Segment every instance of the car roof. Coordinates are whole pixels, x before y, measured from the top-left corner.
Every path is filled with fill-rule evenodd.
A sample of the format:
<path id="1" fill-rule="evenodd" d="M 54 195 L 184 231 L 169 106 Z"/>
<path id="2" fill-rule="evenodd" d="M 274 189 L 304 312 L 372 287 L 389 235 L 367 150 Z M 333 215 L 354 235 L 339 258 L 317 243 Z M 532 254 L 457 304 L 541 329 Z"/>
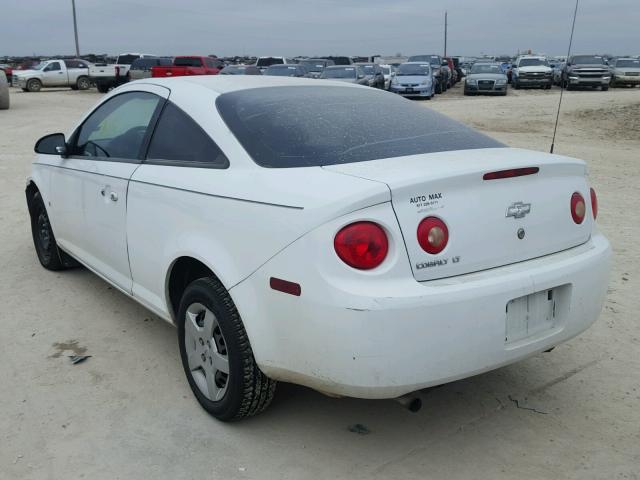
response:
<path id="1" fill-rule="evenodd" d="M 208 90 L 214 93 L 222 94 L 230 92 L 250 89 L 286 86 L 309 86 L 318 85 L 331 86 L 347 88 L 363 88 L 358 86 L 337 81 L 325 80 L 315 80 L 311 81 L 307 78 L 281 77 L 275 76 L 241 76 L 232 78 L 226 75 L 204 75 L 200 76 L 187 76 L 167 78 L 156 78 L 140 80 L 126 83 L 125 86 L 139 84 L 153 84 L 166 87 L 171 90 L 180 90 L 191 91 L 195 85 Z"/>

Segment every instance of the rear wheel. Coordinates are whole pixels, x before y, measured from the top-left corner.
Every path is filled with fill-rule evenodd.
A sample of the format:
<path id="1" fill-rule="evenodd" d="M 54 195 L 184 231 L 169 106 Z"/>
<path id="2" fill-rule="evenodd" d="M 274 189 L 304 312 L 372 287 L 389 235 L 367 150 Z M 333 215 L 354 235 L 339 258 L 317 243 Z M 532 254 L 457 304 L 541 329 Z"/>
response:
<path id="1" fill-rule="evenodd" d="M 97 86 L 97 90 L 101 93 L 107 93 L 109 90 L 109 85 L 100 83 L 97 83 L 96 88 Z"/>
<path id="2" fill-rule="evenodd" d="M 79 77 L 76 83 L 76 88 L 80 90 L 86 90 L 90 88 L 91 84 L 90 85 L 90 80 L 86 77 Z"/>
<path id="3" fill-rule="evenodd" d="M 255 361 L 246 331 L 233 301 L 224 286 L 216 279 L 211 276 L 193 281 L 186 289 L 182 297 L 178 314 L 178 332 L 180 352 L 184 370 L 191 388 L 201 406 L 212 415 L 222 421 L 236 420 L 259 413 L 265 409 L 273 399 L 276 383 L 261 372 Z"/>

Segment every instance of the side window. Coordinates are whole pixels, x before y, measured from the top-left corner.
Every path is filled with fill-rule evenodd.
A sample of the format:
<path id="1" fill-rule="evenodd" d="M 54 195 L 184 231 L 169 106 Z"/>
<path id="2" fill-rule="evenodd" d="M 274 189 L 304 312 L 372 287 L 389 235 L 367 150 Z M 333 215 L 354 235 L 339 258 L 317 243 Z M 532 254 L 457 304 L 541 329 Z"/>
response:
<path id="1" fill-rule="evenodd" d="M 59 62 L 54 62 L 46 66 L 44 70 L 44 71 L 48 72 L 49 71 L 57 71 L 61 70 L 61 67 Z"/>
<path id="2" fill-rule="evenodd" d="M 159 119 L 150 143 L 147 155 L 148 163 L 161 163 L 165 161 L 183 163 L 187 166 L 195 166 L 221 168 L 227 168 L 229 164 L 228 160 L 220 149 L 195 121 L 171 102 L 167 102 Z"/>
<path id="3" fill-rule="evenodd" d="M 162 98 L 150 93 L 142 92 L 128 92 L 116 96 L 101 105 L 88 117 L 80 128 L 72 149 L 74 155 L 78 156 L 129 159 L 137 160 L 151 120 Z"/>

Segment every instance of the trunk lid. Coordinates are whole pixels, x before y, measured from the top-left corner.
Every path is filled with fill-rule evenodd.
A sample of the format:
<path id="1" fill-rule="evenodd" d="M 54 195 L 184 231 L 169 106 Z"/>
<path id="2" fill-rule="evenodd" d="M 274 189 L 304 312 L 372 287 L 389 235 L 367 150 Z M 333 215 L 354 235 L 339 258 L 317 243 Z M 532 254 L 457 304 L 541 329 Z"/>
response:
<path id="1" fill-rule="evenodd" d="M 584 162 L 566 157 L 525 150 L 508 148 L 492 148 L 444 152 L 398 158 L 322 167 L 329 170 L 384 183 L 390 188 L 393 207 L 399 222 L 414 276 L 418 282 L 464 274 L 527 260 L 564 250 L 585 243 L 590 237 L 593 222 Z M 418 243 L 417 230 L 419 223 L 428 216 L 436 216 L 446 223 L 449 233 L 449 243 L 441 253 L 434 255 L 425 252 Z M 539 167 L 539 173 L 519 177 L 490 180 L 483 180 L 484 173 L 524 167 Z M 573 192 L 578 192 L 584 197 L 587 210 L 584 221 L 579 226 L 571 219 L 570 200 Z M 524 230 L 523 239 L 517 234 L 520 229 Z"/>

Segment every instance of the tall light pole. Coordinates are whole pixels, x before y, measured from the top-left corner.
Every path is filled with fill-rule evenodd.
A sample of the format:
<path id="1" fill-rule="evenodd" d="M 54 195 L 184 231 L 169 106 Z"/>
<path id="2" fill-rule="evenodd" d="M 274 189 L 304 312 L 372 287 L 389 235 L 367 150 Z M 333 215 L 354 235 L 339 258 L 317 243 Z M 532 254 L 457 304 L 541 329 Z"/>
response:
<path id="1" fill-rule="evenodd" d="M 73 19 L 74 29 L 75 40 L 76 56 L 79 57 L 80 55 L 78 36 L 77 23 L 76 15 L 75 0 L 71 0 L 72 2 Z"/>
<path id="2" fill-rule="evenodd" d="M 444 57 L 448 56 L 447 55 L 447 26 L 448 28 L 447 21 L 447 11 L 445 11 L 444 22 Z"/>

